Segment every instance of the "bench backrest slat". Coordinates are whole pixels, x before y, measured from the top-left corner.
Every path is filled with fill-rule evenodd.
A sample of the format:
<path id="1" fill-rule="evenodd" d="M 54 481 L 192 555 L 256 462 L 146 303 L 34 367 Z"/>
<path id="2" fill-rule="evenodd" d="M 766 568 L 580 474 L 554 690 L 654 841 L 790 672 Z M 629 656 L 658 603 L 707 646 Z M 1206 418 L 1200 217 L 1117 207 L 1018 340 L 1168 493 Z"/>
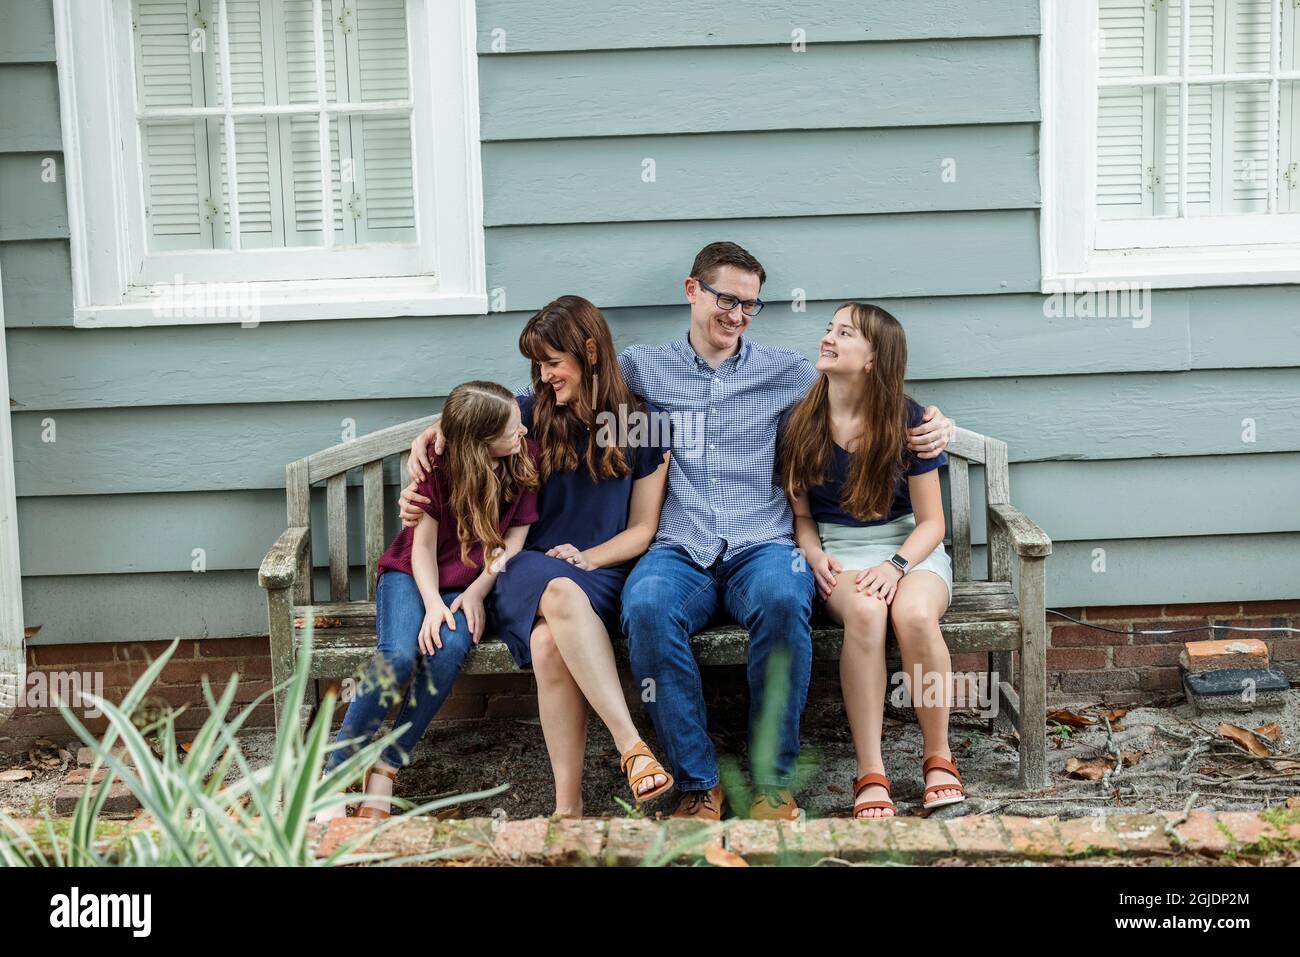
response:
<path id="1" fill-rule="evenodd" d="M 347 522 L 347 477 L 345 471 L 329 477 L 326 481 L 327 498 L 326 496 L 330 589 L 331 601 L 346 601 L 349 597 Z"/>
<path id="2" fill-rule="evenodd" d="M 952 455 L 948 458 L 949 479 L 953 576 L 955 581 L 969 581 L 971 577 L 971 510 L 968 461 L 960 456 Z"/>
<path id="3" fill-rule="evenodd" d="M 289 464 L 286 468 L 287 521 L 289 527 L 310 527 L 310 498 L 309 467 L 307 459 L 301 459 Z M 313 599 L 312 580 L 311 544 L 309 536 L 304 552 L 300 558 L 298 564 L 293 600 L 298 605 L 311 604 Z"/>
<path id="4" fill-rule="evenodd" d="M 375 590 L 378 562 L 386 544 L 384 523 L 383 486 L 383 460 L 379 459 L 363 466 L 364 519 L 363 518 L 367 597 L 371 601 L 375 600 Z"/>

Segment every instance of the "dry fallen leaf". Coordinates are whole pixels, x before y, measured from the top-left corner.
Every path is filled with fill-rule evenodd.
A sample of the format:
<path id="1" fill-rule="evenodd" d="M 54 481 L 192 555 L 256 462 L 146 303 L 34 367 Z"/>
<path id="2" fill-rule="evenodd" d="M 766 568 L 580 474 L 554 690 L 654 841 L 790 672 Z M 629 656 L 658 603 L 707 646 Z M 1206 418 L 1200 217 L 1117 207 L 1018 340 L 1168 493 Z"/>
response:
<path id="1" fill-rule="evenodd" d="M 1105 716 L 1113 725 L 1128 714 L 1129 709 L 1123 708 L 1117 708 L 1106 712 Z"/>
<path id="2" fill-rule="evenodd" d="M 0 772 L 0 783 L 6 783 L 24 781 L 33 778 L 33 771 L 25 769 L 14 768 Z"/>
<path id="3" fill-rule="evenodd" d="M 1248 730 L 1222 721 L 1218 726 L 1217 731 L 1223 737 L 1236 743 L 1251 754 L 1256 756 L 1265 757 L 1271 755 L 1271 752 L 1255 734 Z"/>
<path id="4" fill-rule="evenodd" d="M 749 867 L 748 862 L 741 856 L 714 844 L 705 851 L 705 858 L 707 862 L 716 867 Z"/>
<path id="5" fill-rule="evenodd" d="M 1275 742 L 1279 741 L 1281 734 L 1281 729 L 1279 723 L 1273 722 L 1261 726 L 1254 729 L 1254 733 Z"/>
<path id="6" fill-rule="evenodd" d="M 1068 775 L 1079 779 L 1096 781 L 1101 780 L 1112 767 L 1112 759 L 1107 757 L 1085 761 L 1075 758 L 1068 759 L 1065 766 L 1065 770 Z"/>
<path id="7" fill-rule="evenodd" d="M 1288 798 L 1287 799 L 1285 805 L 1288 810 L 1293 810 L 1300 809 L 1300 796 L 1293 796 Z"/>
<path id="8" fill-rule="evenodd" d="M 1083 728 L 1096 724 L 1094 720 L 1065 709 L 1059 709 L 1048 712 L 1047 719 L 1049 723 L 1053 722 L 1076 728 Z"/>
<path id="9" fill-rule="evenodd" d="M 1123 766 L 1128 767 L 1133 766 L 1139 762 L 1146 752 L 1124 751 L 1122 754 Z"/>

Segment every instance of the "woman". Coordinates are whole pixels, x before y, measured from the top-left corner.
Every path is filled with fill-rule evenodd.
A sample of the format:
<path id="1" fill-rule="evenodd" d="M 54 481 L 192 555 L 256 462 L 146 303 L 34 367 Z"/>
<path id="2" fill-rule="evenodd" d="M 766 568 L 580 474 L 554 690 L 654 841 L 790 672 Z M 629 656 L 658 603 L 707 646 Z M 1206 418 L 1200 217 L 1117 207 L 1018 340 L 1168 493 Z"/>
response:
<path id="1" fill-rule="evenodd" d="M 524 440 L 528 430 L 512 393 L 496 383 L 475 380 L 455 387 L 447 398 L 442 415 L 446 440 L 445 454 L 437 456 L 420 487 L 427 502 L 413 526 L 404 528 L 380 557 L 376 590 L 377 651 L 347 711 L 325 766 L 331 770 L 374 736 L 395 700 L 403 703 L 394 728 L 407 727 L 366 774 L 364 789 L 368 797 L 357 816 L 386 819 L 395 778 L 448 695 L 471 646 L 478 641 L 484 627 L 486 599 L 503 563 L 522 548 L 530 524 L 536 520 L 537 446 Z M 320 815 L 319 820 L 345 815 L 342 805 Z"/>
<path id="2" fill-rule="evenodd" d="M 566 295 L 545 306 L 528 321 L 519 338 L 520 351 L 531 360 L 532 396 L 521 400 L 522 416 L 540 446 L 538 519 L 531 528 L 524 550 L 501 572 L 489 604 L 489 619 L 521 668 L 532 666 L 538 685 L 539 712 L 555 779 L 557 815 L 582 815 L 581 779 L 589 704 L 613 734 L 634 797 L 639 804 L 664 794 L 674 782 L 641 739 L 630 716 L 617 671 L 609 634 L 619 632 L 619 597 L 634 560 L 648 548 L 655 535 L 666 488 L 670 437 L 666 432 L 667 415 L 632 394 L 621 375 L 607 322 L 592 302 Z M 410 461 L 413 477 L 419 474 L 425 435 L 416 440 Z M 651 426 L 638 432 L 615 426 L 638 421 Z M 403 516 L 410 514 L 408 501 L 419 499 L 403 493 Z"/>
<path id="3" fill-rule="evenodd" d="M 952 662 L 938 624 L 951 599 L 951 567 L 942 544 L 945 529 L 937 467 L 946 463 L 946 455 L 922 461 L 907 449 L 907 429 L 920 423 L 924 410 L 903 393 L 907 343 L 899 321 L 879 307 L 851 301 L 837 310 L 822 339 L 816 367 L 821 374 L 806 395 L 784 417 L 777 471 L 794 510 L 796 539 L 811 567 L 830 616 L 844 626 L 841 674 L 844 700 L 855 744 L 858 771 L 854 781 L 855 817 L 889 816 L 895 813 L 880 751 L 886 683 L 884 646 L 887 622 L 892 624 L 902 653 L 905 678 L 924 738 L 923 807 L 934 808 L 964 800 L 964 790 L 947 741 Z M 942 685 L 941 704 L 917 687 L 914 679 Z"/>

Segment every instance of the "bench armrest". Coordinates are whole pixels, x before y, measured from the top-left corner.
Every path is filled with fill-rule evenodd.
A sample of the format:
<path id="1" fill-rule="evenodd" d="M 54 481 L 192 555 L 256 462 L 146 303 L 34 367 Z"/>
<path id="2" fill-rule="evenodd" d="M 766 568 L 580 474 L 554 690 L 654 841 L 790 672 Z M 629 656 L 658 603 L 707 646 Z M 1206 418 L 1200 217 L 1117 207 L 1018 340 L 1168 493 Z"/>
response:
<path id="1" fill-rule="evenodd" d="M 258 579 L 262 588 L 277 589 L 289 587 L 295 583 L 298 559 L 309 538 L 309 529 L 303 525 L 286 529 L 265 556 L 259 570 Z"/>
<path id="2" fill-rule="evenodd" d="M 989 506 L 988 513 L 990 521 L 1006 531 L 1017 554 L 1022 558 L 1037 558 L 1049 556 L 1053 550 L 1050 538 L 1042 529 L 1019 510 L 1008 504 L 994 504 Z"/>

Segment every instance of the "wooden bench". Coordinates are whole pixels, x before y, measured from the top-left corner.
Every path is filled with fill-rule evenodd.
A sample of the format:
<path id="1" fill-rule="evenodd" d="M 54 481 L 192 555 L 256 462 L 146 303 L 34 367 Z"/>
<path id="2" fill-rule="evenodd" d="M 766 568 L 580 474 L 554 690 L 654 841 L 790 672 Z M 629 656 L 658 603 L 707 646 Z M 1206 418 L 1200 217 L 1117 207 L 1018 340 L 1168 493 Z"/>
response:
<path id="1" fill-rule="evenodd" d="M 286 467 L 288 527 L 263 559 L 258 581 L 266 591 L 274 684 L 282 689 L 291 676 L 307 620 L 313 622 L 312 676 L 339 679 L 358 674 L 375 652 L 375 583 L 378 558 L 388 543 L 385 528 L 385 459 L 404 485 L 410 442 L 438 417 L 433 416 L 388 428 L 295 461 Z M 1045 559 L 1052 549 L 1047 534 L 1011 505 L 1006 443 L 959 428 L 949 449 L 950 552 L 954 571 L 954 599 L 941 624 L 945 639 L 952 653 L 989 652 L 989 669 L 998 675 L 999 709 L 1019 731 L 1021 786 L 1036 788 L 1046 785 L 1046 686 Z M 348 543 L 348 474 L 360 470 L 366 590 L 366 600 L 350 600 Z M 988 580 L 972 580 L 969 467 L 973 464 L 984 466 L 988 537 Z M 747 653 L 747 632 L 736 624 L 710 628 L 691 638 L 694 651 L 701 665 L 744 663 Z M 330 601 L 316 600 L 312 580 L 310 494 L 316 484 L 325 484 Z M 469 655 L 463 671 L 474 674 L 515 672 L 514 660 L 500 641 L 488 636 Z M 812 635 L 814 658 L 838 660 L 843 631 L 826 620 L 815 621 Z M 1012 683 L 1012 655 L 1019 651 L 1019 680 Z M 616 639 L 616 651 L 626 665 L 626 639 Z M 314 704 L 307 703 L 298 719 L 303 727 Z M 284 691 L 275 694 L 277 716 L 284 705 Z M 1018 562 L 1018 587 L 1013 587 L 1012 562 Z"/>

